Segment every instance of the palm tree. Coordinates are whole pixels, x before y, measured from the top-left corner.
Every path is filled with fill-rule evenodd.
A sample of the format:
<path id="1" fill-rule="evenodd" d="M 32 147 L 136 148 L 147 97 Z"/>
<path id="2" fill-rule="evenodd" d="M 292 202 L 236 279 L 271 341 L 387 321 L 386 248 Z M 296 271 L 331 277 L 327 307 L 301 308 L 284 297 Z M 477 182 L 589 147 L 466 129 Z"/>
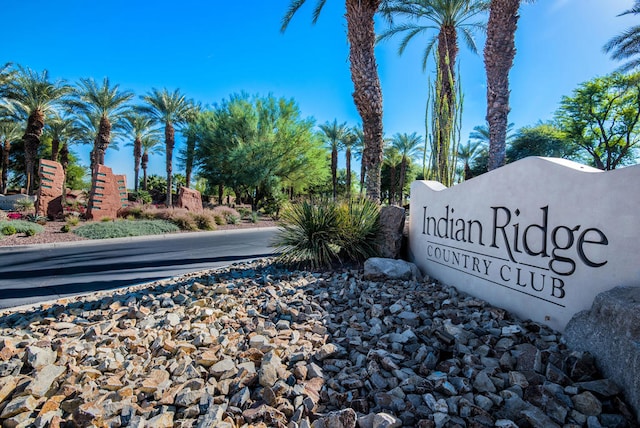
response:
<path id="1" fill-rule="evenodd" d="M 159 141 L 160 135 L 160 131 L 156 128 L 154 128 L 154 119 L 147 115 L 135 111 L 127 115 L 125 127 L 133 141 L 132 143 L 128 143 L 127 146 L 133 146 L 134 164 L 134 189 L 137 193 L 139 185 L 139 173 L 141 161 L 143 154 L 143 139 Z M 147 163 L 148 161 L 148 154 L 147 156 Z"/>
<path id="2" fill-rule="evenodd" d="M 51 160 L 57 162 L 61 144 L 64 145 L 69 140 L 74 140 L 78 134 L 78 130 L 76 127 L 76 122 L 74 118 L 62 116 L 56 112 L 52 115 L 45 128 L 47 134 L 51 137 L 52 143 L 52 149 Z"/>
<path id="3" fill-rule="evenodd" d="M 490 139 L 488 171 L 504 165 L 506 152 L 506 142 L 509 107 L 509 72 L 512 66 L 516 51 L 515 46 L 515 33 L 519 16 L 518 12 L 521 0 L 491 0 L 484 55 L 485 68 L 487 76 L 487 114 L 486 119 L 489 125 Z"/>
<path id="4" fill-rule="evenodd" d="M 352 185 L 351 180 L 351 167 L 352 149 L 358 144 L 358 140 L 359 136 L 355 133 L 354 129 L 349 129 L 341 141 L 341 148 L 344 148 L 345 152 L 346 164 L 346 196 L 349 201 L 351 197 L 351 189 Z"/>
<path id="5" fill-rule="evenodd" d="M 474 141 L 476 142 L 468 141 L 466 145 L 461 145 L 458 149 L 458 161 L 463 162 L 463 179 L 466 181 L 473 177 L 471 170 L 470 164 L 479 153 L 479 148 L 484 147 L 484 144 L 480 141 Z"/>
<path id="6" fill-rule="evenodd" d="M 363 131 L 361 126 L 357 126 L 352 129 L 352 133 L 354 136 L 353 149 L 356 159 L 360 160 L 361 164 L 360 179 L 360 192 L 361 196 L 364 190 L 366 171 L 366 165 L 363 160 L 364 142 L 364 136 Z"/>
<path id="7" fill-rule="evenodd" d="M 392 145 L 398 152 L 401 157 L 401 164 L 399 185 L 400 187 L 400 205 L 404 205 L 404 188 L 405 184 L 407 167 L 410 160 L 423 153 L 424 148 L 422 147 L 423 141 L 422 137 L 415 132 L 411 134 L 404 133 L 400 134 L 400 133 L 395 134 L 392 140 Z"/>
<path id="8" fill-rule="evenodd" d="M 140 140 L 142 153 L 141 160 L 141 167 L 143 171 L 143 190 L 148 191 L 148 179 L 147 172 L 149 157 L 150 154 L 162 154 L 164 150 L 163 151 L 162 143 L 159 137 L 159 133 L 157 134 L 149 134 L 142 136 Z"/>
<path id="9" fill-rule="evenodd" d="M 0 124 L 0 142 L 2 145 L 0 148 L 0 164 L 2 171 L 0 179 L 0 193 L 6 193 L 8 182 L 9 159 L 11 144 L 15 141 L 19 140 L 23 132 L 23 130 L 19 124 L 15 122 L 3 121 Z"/>
<path id="10" fill-rule="evenodd" d="M 198 132 L 197 123 L 199 116 L 203 110 L 201 104 L 192 104 L 191 108 L 186 117 L 186 123 L 182 131 L 183 134 L 186 138 L 185 147 L 181 155 L 181 161 L 184 162 L 185 170 L 185 187 L 189 188 L 195 160 L 195 155 Z"/>
<path id="11" fill-rule="evenodd" d="M 474 127 L 472 131 L 469 135 L 469 138 L 475 142 L 479 142 L 489 147 L 490 141 L 490 137 L 489 124 L 484 125 L 478 125 Z M 506 138 L 506 144 L 513 140 L 514 136 L 514 123 L 509 123 L 507 127 Z"/>
<path id="12" fill-rule="evenodd" d="M 433 47 L 437 46 L 437 63 L 436 68 L 438 76 L 436 82 L 435 116 L 437 119 L 435 137 L 436 164 L 438 165 L 439 179 L 444 182 L 443 172 L 447 170 L 450 142 L 456 114 L 456 69 L 458 53 L 458 32 L 460 32 L 469 49 L 476 54 L 477 48 L 473 35 L 474 30 L 483 30 L 485 26 L 481 22 L 470 21 L 488 9 L 488 3 L 483 0 L 393 0 L 382 9 L 383 15 L 392 23 L 394 17 L 406 18 L 401 24 L 394 24 L 379 37 L 380 41 L 402 33 L 406 33 L 399 46 L 399 54 L 403 53 L 410 41 L 416 36 L 435 31 L 433 35 L 427 42 L 423 57 L 422 65 L 424 70 Z"/>
<path id="13" fill-rule="evenodd" d="M 383 109 L 381 88 L 374 51 L 375 40 L 374 17 L 380 6 L 388 0 L 345 0 L 347 27 L 347 37 L 349 44 L 349 56 L 351 76 L 354 87 L 353 97 L 357 109 L 362 120 L 365 146 L 363 156 L 363 161 L 367 170 L 367 198 L 376 201 L 380 201 L 380 185 L 383 145 L 383 128 L 382 117 Z M 285 31 L 292 18 L 307 0 L 292 0 L 282 22 L 281 31 Z M 326 0 L 318 0 L 313 13 L 313 24 L 317 21 Z"/>
<path id="14" fill-rule="evenodd" d="M 336 118 L 333 123 L 327 122 L 319 127 L 324 134 L 329 147 L 331 150 L 331 168 L 333 192 L 333 199 L 336 200 L 337 196 L 337 174 L 338 150 L 341 143 L 349 131 L 346 121 L 339 125 Z"/>
<path id="15" fill-rule="evenodd" d="M 164 125 L 165 135 L 166 168 L 167 178 L 166 201 L 167 208 L 172 205 L 172 171 L 173 151 L 175 143 L 175 126 L 184 123 L 188 114 L 191 109 L 192 103 L 177 89 L 171 93 L 165 88 L 161 91 L 154 89 L 142 98 L 148 105 L 142 107 L 144 111 L 151 115 L 155 120 Z"/>
<path id="16" fill-rule="evenodd" d="M 130 107 L 127 103 L 133 98 L 133 93 L 129 91 L 121 91 L 118 84 L 111 86 L 108 78 L 104 78 L 101 87 L 91 78 L 80 80 L 74 92 L 75 99 L 71 102 L 72 107 L 76 108 L 87 117 L 99 117 L 99 122 L 94 142 L 94 147 L 91 165 L 92 176 L 97 169 L 97 165 L 103 165 L 106 151 L 111 142 L 112 128 L 117 129 L 122 127 L 124 118 Z"/>
<path id="17" fill-rule="evenodd" d="M 48 71 L 44 70 L 41 74 L 27 68 L 19 67 L 16 75 L 9 90 L 9 97 L 17 108 L 27 117 L 25 133 L 22 138 L 25 146 L 26 182 L 26 192 L 31 195 L 34 176 L 35 165 L 46 116 L 53 111 L 66 95 L 71 91 L 71 87 L 65 84 L 63 80 L 50 81 Z"/>
<path id="18" fill-rule="evenodd" d="M 402 162 L 402 157 L 395 146 L 390 146 L 385 148 L 384 157 L 384 163 L 389 167 L 390 171 L 389 201 L 389 205 L 395 205 L 396 201 L 397 187 L 397 180 L 396 175 L 398 166 L 400 166 Z"/>
<path id="19" fill-rule="evenodd" d="M 604 51 L 611 54 L 611 58 L 618 61 L 636 57 L 623 65 L 619 68 L 619 72 L 626 72 L 639 66 L 640 64 L 640 25 L 635 25 L 608 41 L 604 47 Z M 625 11 L 618 15 L 619 16 L 630 14 L 636 15 L 640 14 L 640 0 L 636 0 L 634 6 L 630 9 Z"/>

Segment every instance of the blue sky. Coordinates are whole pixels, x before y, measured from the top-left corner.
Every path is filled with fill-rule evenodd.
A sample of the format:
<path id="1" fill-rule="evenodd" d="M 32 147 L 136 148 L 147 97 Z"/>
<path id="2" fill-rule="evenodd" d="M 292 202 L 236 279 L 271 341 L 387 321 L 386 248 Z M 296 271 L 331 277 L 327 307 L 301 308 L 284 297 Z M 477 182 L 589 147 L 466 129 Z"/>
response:
<path id="1" fill-rule="evenodd" d="M 63 78 L 73 83 L 82 77 L 110 78 L 111 82 L 142 96 L 152 88 L 179 89 L 189 97 L 204 104 L 214 104 L 234 93 L 245 91 L 252 94 L 281 96 L 296 99 L 304 116 L 313 116 L 318 124 L 335 119 L 355 126 L 360 120 L 351 97 L 352 87 L 349 71 L 344 1 L 328 0 L 317 24 L 311 26 L 311 12 L 317 1 L 311 0 L 298 12 L 285 34 L 279 33 L 280 22 L 290 0 L 280 0 L 232 2 L 191 0 L 173 1 L 113 0 L 102 2 L 87 0 L 1 0 L 4 36 L 0 49 L 0 64 L 12 62 L 38 70 L 47 69 L 53 78 Z M 631 7 L 634 0 L 538 0 L 532 4 L 523 4 L 516 39 L 517 53 L 511 75 L 511 112 L 509 119 L 517 128 L 552 118 L 563 95 L 569 95 L 581 82 L 612 72 L 618 66 L 602 52 L 602 46 L 613 36 L 634 24 L 632 16 L 615 17 Z M 391 40 L 378 45 L 376 52 L 384 99 L 384 129 L 387 136 L 403 132 L 424 134 L 424 115 L 429 71 L 421 71 L 424 38 L 414 40 L 402 56 L 397 55 L 398 40 Z M 486 88 L 482 54 L 485 38 L 478 34 L 479 55 L 472 54 L 461 43 L 460 74 L 465 98 L 462 137 L 463 144 L 474 126 L 483 124 L 486 111 Z M 130 148 L 119 142 L 120 151 L 108 149 L 105 163 L 117 173 L 128 174 L 128 187 L 133 187 L 133 159 Z M 150 173 L 164 175 L 164 158 L 155 155 L 150 161 Z M 78 146 L 73 149 L 87 165 L 89 146 Z M 378 21 L 378 32 L 387 24 Z"/>

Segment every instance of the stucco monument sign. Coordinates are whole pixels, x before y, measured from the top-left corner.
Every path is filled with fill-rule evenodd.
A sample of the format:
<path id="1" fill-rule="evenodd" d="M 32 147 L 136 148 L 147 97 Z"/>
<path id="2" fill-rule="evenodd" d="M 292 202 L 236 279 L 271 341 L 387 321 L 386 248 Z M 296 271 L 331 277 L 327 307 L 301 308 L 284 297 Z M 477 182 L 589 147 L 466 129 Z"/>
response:
<path id="1" fill-rule="evenodd" d="M 596 295 L 617 286 L 640 286 L 640 165 L 607 172 L 561 159 L 532 157 L 511 164 L 450 188 L 434 181 L 416 181 L 411 188 L 410 229 L 410 256 L 423 272 L 437 279 L 513 312 L 521 317 L 536 320 L 562 331 L 573 315 L 579 311 L 589 309 Z"/>

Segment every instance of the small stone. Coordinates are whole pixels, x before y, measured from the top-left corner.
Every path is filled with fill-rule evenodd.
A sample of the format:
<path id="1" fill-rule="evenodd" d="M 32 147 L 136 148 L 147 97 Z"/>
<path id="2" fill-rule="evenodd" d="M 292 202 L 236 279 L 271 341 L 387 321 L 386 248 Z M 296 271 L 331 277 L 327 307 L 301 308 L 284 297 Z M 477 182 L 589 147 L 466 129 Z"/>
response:
<path id="1" fill-rule="evenodd" d="M 25 412 L 31 412 L 36 408 L 37 404 L 37 400 L 33 396 L 29 395 L 16 397 L 5 406 L 0 417 L 2 419 L 6 419 Z"/>
<path id="2" fill-rule="evenodd" d="M 585 415 L 590 416 L 599 416 L 602 412 L 602 404 L 590 391 L 586 391 L 582 393 L 571 397 L 571 399 L 575 406 L 576 410 Z"/>

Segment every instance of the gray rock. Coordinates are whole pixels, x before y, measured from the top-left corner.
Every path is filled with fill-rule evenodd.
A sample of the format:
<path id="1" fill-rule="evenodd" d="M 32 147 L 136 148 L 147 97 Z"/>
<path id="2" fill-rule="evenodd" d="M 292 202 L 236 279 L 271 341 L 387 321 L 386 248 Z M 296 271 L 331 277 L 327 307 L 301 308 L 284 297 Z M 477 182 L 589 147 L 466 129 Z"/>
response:
<path id="1" fill-rule="evenodd" d="M 388 258 L 370 258 L 364 262 L 364 278 L 370 280 L 421 280 L 422 277 L 420 272 L 415 264 L 402 260 L 396 260 Z"/>
<path id="2" fill-rule="evenodd" d="M 383 206 L 380 211 L 380 230 L 378 236 L 379 248 L 379 252 L 382 257 L 394 259 L 399 258 L 402 247 L 403 232 L 406 218 L 405 209 L 397 206 Z"/>

